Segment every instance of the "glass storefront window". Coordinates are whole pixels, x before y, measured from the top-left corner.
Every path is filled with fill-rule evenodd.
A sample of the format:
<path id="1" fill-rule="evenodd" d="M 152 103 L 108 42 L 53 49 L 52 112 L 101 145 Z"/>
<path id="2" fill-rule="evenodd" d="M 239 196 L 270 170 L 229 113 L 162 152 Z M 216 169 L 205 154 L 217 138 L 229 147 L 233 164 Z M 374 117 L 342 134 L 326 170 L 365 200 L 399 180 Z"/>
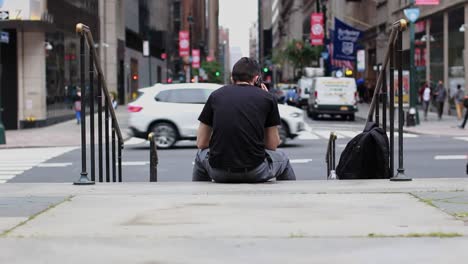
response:
<path id="1" fill-rule="evenodd" d="M 443 56 L 444 44 L 443 35 L 444 37 L 443 30 L 443 14 L 433 16 L 431 19 L 430 35 L 425 37 L 428 37 L 430 41 L 430 59 L 431 85 L 434 89 L 436 87 L 439 80 L 444 80 L 444 65 Z"/>
<path id="2" fill-rule="evenodd" d="M 464 45 L 464 32 L 460 32 L 460 28 L 464 23 L 464 8 L 460 6 L 460 8 L 450 11 L 448 15 L 449 19 L 449 39 L 448 43 L 449 61 L 448 69 L 449 75 L 449 82 L 447 87 L 450 87 L 450 95 L 452 96 L 456 93 L 456 89 L 457 85 L 465 86 L 465 80 L 463 55 Z"/>
<path id="3" fill-rule="evenodd" d="M 76 35 L 59 32 L 46 34 L 46 88 L 47 118 L 58 118 L 73 115 L 73 99 L 79 86 L 79 39 Z"/>

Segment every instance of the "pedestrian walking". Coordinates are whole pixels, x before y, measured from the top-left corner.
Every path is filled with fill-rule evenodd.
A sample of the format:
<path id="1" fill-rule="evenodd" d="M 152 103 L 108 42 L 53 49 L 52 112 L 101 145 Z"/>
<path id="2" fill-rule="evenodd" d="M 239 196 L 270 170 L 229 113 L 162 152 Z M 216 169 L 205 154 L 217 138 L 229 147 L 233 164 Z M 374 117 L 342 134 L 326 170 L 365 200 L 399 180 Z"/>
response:
<path id="1" fill-rule="evenodd" d="M 462 89 L 460 84 L 457 85 L 457 90 L 454 96 L 454 100 L 456 108 L 458 121 L 462 119 L 462 114 L 464 106 L 463 107 L 464 97 L 464 93 Z"/>
<path id="2" fill-rule="evenodd" d="M 78 90 L 74 99 L 74 107 L 75 115 L 77 123 L 78 124 L 82 123 L 81 122 L 81 92 L 79 91 Z"/>
<path id="3" fill-rule="evenodd" d="M 276 149 L 280 142 L 278 127 L 281 123 L 276 98 L 268 92 L 267 88 L 261 81 L 261 73 L 259 64 L 255 60 L 245 57 L 237 61 L 232 70 L 232 84 L 224 86 L 211 93 L 198 119 L 200 123 L 197 134 L 197 145 L 199 149 L 196 155 L 192 178 L 193 181 L 213 181 L 223 183 L 251 183 L 266 182 L 273 178 L 277 180 L 296 180 L 295 175 L 288 158 L 285 153 Z"/>
<path id="4" fill-rule="evenodd" d="M 468 95 L 464 97 L 464 99 L 463 103 L 465 108 L 465 114 L 464 119 L 462 123 L 459 127 L 459 128 L 464 129 L 468 119 Z M 468 175 L 468 170 L 467 173 Z"/>
<path id="5" fill-rule="evenodd" d="M 423 90 L 422 95 L 422 100 L 424 112 L 424 120 L 427 121 L 427 117 L 428 111 L 430 105 L 431 97 L 431 89 L 427 83 L 426 83 Z"/>
<path id="6" fill-rule="evenodd" d="M 447 96 L 447 92 L 441 80 L 439 80 L 438 86 L 437 86 L 435 94 L 436 97 L 435 100 L 437 104 L 438 116 L 439 120 L 443 119 L 442 118 L 444 106 L 444 103 Z"/>

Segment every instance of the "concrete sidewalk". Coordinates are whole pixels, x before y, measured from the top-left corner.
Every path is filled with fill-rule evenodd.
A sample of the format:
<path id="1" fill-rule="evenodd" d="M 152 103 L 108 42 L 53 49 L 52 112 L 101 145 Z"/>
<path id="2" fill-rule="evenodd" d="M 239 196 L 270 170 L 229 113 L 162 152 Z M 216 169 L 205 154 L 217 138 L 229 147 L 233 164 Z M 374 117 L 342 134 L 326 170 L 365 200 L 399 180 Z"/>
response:
<path id="1" fill-rule="evenodd" d="M 428 112 L 428 120 L 424 122 L 424 112 L 420 110 L 419 112 L 420 120 L 420 124 L 412 127 L 404 126 L 404 131 L 408 133 L 421 134 L 425 135 L 448 136 L 468 136 L 468 129 L 461 129 L 457 127 L 461 123 L 456 116 L 450 116 L 444 113 L 442 120 L 438 120 L 437 112 Z M 362 103 L 357 106 L 359 110 L 356 114 L 356 118 L 366 119 L 371 105 L 366 103 Z M 397 130 L 398 123 L 398 119 L 397 112 L 395 112 L 395 127 Z M 387 114 L 387 120 L 389 117 Z"/>
<path id="2" fill-rule="evenodd" d="M 6 144 L 0 145 L 0 148 L 13 148 L 36 147 L 47 147 L 70 146 L 79 146 L 81 143 L 81 130 L 80 126 L 76 124 L 76 119 L 71 120 L 45 127 L 19 130 L 6 130 Z M 128 113 L 125 106 L 119 106 L 116 110 L 116 114 L 124 141 L 128 136 L 127 125 Z M 89 144 L 90 129 L 90 118 L 88 114 L 86 121 L 87 131 L 87 141 Z M 97 134 L 97 114 L 95 114 L 95 124 L 96 136 Z"/>
<path id="3" fill-rule="evenodd" d="M 206 183 L 162 183 L 100 184 L 93 186 L 74 186 L 70 184 L 0 184 L 0 263 L 361 263 L 464 263 L 468 256 L 468 179 L 420 179 L 409 182 L 390 182 L 386 180 L 362 181 L 300 181 L 250 185 L 246 184 L 234 185 Z"/>

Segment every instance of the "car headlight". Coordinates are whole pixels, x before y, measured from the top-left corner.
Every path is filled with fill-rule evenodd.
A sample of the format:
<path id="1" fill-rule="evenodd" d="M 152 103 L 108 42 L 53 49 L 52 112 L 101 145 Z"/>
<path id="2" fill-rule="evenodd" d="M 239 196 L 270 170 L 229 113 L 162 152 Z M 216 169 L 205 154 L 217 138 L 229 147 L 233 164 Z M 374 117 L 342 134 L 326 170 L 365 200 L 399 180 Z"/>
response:
<path id="1" fill-rule="evenodd" d="M 294 118 L 300 117 L 301 115 L 301 113 L 297 112 L 292 112 L 294 113 L 290 113 L 290 116 Z"/>

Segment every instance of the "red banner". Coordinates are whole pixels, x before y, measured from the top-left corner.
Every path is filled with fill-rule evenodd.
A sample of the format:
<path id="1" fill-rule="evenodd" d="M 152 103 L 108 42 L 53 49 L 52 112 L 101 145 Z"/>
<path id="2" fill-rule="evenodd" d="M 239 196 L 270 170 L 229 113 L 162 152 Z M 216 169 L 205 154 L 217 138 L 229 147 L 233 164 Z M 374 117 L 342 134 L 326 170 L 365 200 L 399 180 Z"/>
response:
<path id="1" fill-rule="evenodd" d="M 179 31 L 179 56 L 182 57 L 191 55 L 189 53 L 190 42 L 189 39 L 189 32 L 187 31 Z"/>
<path id="2" fill-rule="evenodd" d="M 195 68 L 200 68 L 200 50 L 198 49 L 192 49 L 192 67 Z"/>
<path id="3" fill-rule="evenodd" d="M 322 13 L 312 13 L 311 16 L 311 24 L 310 33 L 311 45 L 313 46 L 317 46 L 324 45 L 324 40 L 323 42 L 324 36 L 323 15 Z"/>
<path id="4" fill-rule="evenodd" d="M 440 1 L 441 0 L 416 0 L 415 3 L 415 5 L 439 5 Z"/>

